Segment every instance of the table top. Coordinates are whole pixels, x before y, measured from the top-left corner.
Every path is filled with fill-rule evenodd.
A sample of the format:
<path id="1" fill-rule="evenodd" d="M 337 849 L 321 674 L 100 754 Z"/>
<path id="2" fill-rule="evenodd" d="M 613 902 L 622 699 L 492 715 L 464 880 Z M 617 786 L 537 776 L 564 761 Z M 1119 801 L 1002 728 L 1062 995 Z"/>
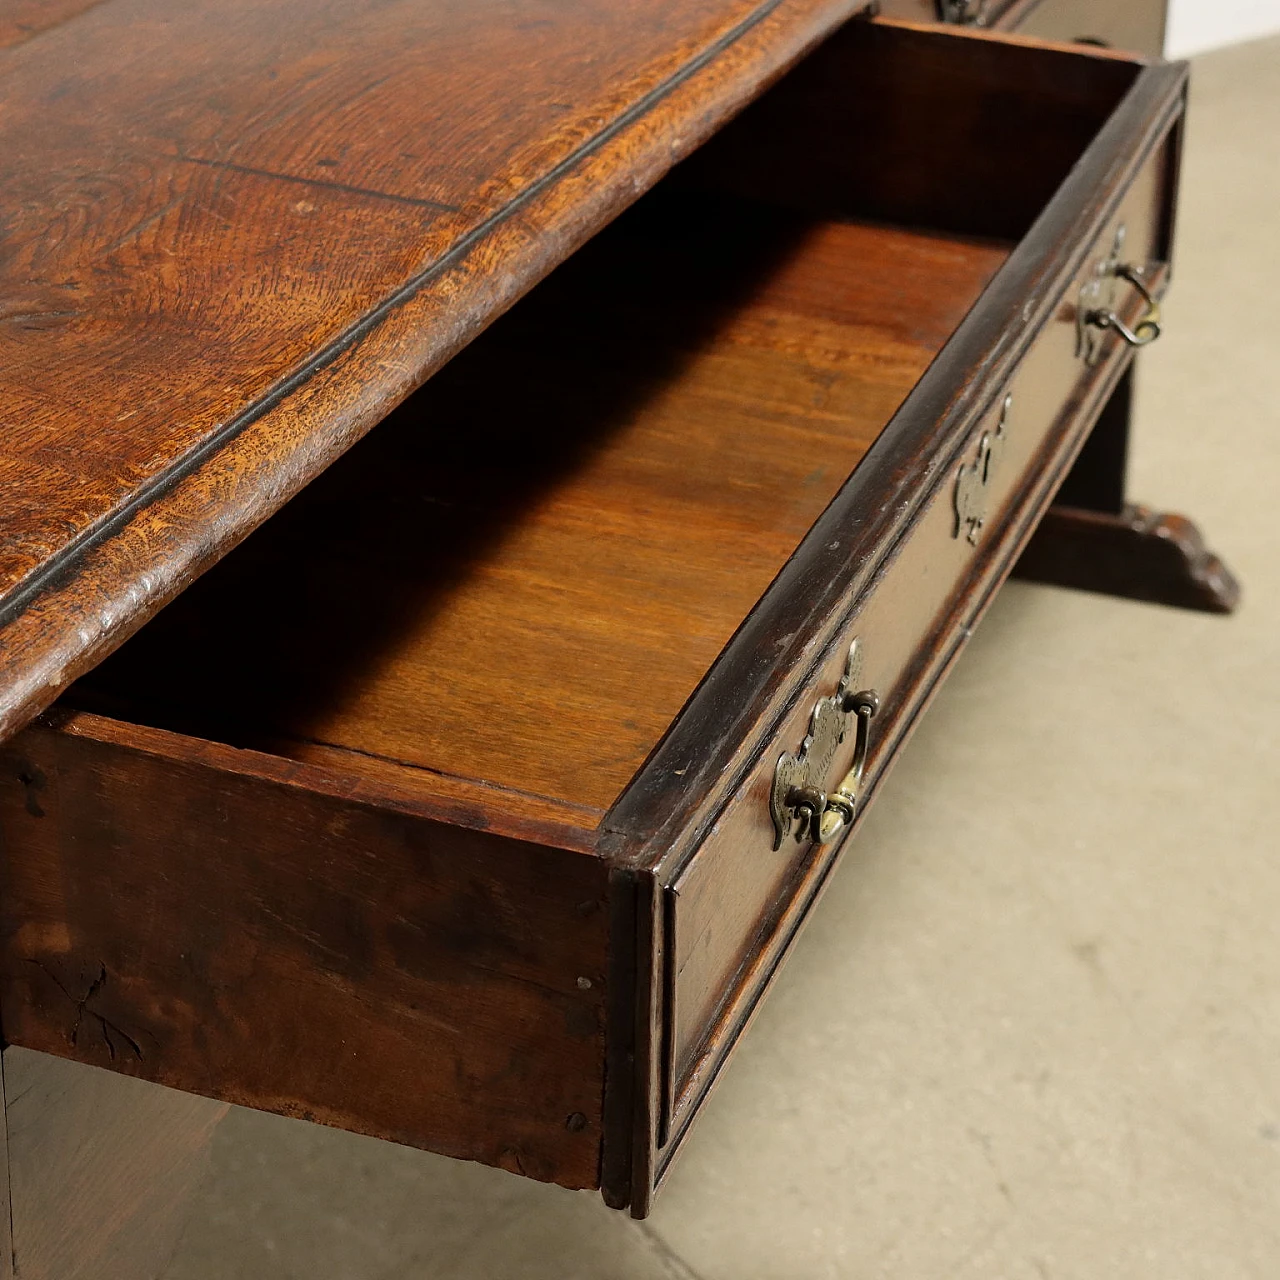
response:
<path id="1" fill-rule="evenodd" d="M 854 0 L 230 0 L 180 7 L 157 0 L 65 0 L 44 6 L 0 0 L 0 213 L 0 735 L 20 726 L 303 486 L 496 316 L 856 7 Z"/>

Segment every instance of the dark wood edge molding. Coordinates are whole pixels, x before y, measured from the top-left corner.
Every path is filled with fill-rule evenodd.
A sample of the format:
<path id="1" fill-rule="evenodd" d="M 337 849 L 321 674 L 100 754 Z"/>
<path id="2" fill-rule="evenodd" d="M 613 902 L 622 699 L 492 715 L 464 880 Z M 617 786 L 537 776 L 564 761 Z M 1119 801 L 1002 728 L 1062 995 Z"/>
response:
<path id="1" fill-rule="evenodd" d="M 1198 527 L 1182 515 L 1159 513 L 1137 504 L 1129 504 L 1118 514 L 1057 505 L 1049 509 L 1014 570 L 1016 576 L 1038 582 L 1218 614 L 1233 613 L 1240 600 L 1240 585 L 1232 573 L 1206 546 Z"/>
<path id="2" fill-rule="evenodd" d="M 856 0 L 767 0 L 756 9 L 461 240 L 440 261 L 404 285 L 335 341 L 145 487 L 129 502 L 89 528 L 6 597 L 0 612 L 0 740 L 10 736 L 279 508 L 528 290 L 777 79 L 857 8 Z M 163 554 L 156 548 L 158 528 L 165 531 Z"/>
<path id="3" fill-rule="evenodd" d="M 633 857 L 670 882 L 808 682 L 814 667 L 844 624 L 851 604 L 873 580 L 939 481 L 958 460 L 972 430 L 1042 327 L 1121 199 L 1128 182 L 1165 138 L 1183 105 L 1187 75 L 1184 63 L 1143 67 L 1129 93 L 1073 170 L 1071 179 L 1050 203 L 743 624 L 609 814 L 602 829 L 629 837 Z M 920 38 L 954 38 L 944 28 Z"/>
<path id="4" fill-rule="evenodd" d="M 637 1039 L 640 1028 L 635 993 L 640 985 L 640 967 L 648 960 L 639 931 L 639 900 L 643 896 L 638 873 L 614 869 L 609 877 L 609 937 L 606 1051 L 602 1120 L 603 1132 L 600 1175 L 601 1193 L 608 1207 L 625 1210 L 631 1202 L 633 1127 L 636 1115 L 635 1088 L 644 1073 L 637 1070 Z"/>
<path id="5" fill-rule="evenodd" d="M 648 1216 L 656 1183 L 654 1138 L 661 1110 L 661 1060 L 664 1050 L 661 1035 L 662 1023 L 659 1005 L 662 993 L 661 978 L 665 963 L 665 929 L 662 917 L 665 901 L 652 874 L 645 871 L 638 881 L 641 891 L 637 896 L 637 929 L 638 959 L 634 1014 L 635 1036 L 635 1069 L 633 1122 L 629 1131 L 631 1179 L 629 1204 L 632 1217 L 641 1218 Z"/>

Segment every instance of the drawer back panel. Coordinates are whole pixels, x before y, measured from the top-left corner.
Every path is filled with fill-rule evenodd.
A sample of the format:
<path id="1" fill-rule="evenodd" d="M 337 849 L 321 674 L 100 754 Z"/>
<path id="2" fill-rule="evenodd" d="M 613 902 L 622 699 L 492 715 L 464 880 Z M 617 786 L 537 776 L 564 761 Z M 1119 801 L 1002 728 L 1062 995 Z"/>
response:
<path id="1" fill-rule="evenodd" d="M 850 22 L 682 167 L 683 180 L 808 209 L 983 236 L 1015 238 L 1024 235 L 1135 79 L 1140 64 L 1116 57 L 1082 57 L 1070 51 L 873 22 Z"/>

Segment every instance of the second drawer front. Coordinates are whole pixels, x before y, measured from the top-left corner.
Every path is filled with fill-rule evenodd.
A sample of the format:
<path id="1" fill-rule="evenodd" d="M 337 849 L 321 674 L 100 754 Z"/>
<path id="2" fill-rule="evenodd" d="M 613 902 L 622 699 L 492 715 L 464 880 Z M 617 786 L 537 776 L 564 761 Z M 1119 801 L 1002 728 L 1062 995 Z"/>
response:
<path id="1" fill-rule="evenodd" d="M 1063 293 L 1051 318 L 972 432 L 960 460 L 939 477 L 917 520 L 856 606 L 849 629 L 828 654 L 803 696 L 701 845 L 667 891 L 665 1103 L 659 1142 L 678 1136 L 743 1026 L 831 860 L 831 848 L 787 837 L 777 851 L 769 800 L 779 754 L 799 752 L 816 701 L 837 691 L 854 637 L 862 654 L 859 686 L 876 690 L 882 704 L 873 721 L 863 792 L 870 791 L 995 586 L 1007 573 L 1097 413 L 1127 355 L 1116 337 L 1107 335 L 1095 363 L 1085 364 L 1079 355 L 1076 316 L 1079 290 L 1110 252 L 1123 223 L 1125 261 L 1146 264 L 1160 242 L 1165 152 L 1160 150 L 1137 176 L 1114 219 L 1096 241 L 1077 280 Z M 984 456 L 983 437 L 996 445 L 989 479 L 976 504 L 956 501 L 960 466 L 975 474 Z M 832 788 L 852 763 L 855 736 L 851 729 L 826 774 Z"/>

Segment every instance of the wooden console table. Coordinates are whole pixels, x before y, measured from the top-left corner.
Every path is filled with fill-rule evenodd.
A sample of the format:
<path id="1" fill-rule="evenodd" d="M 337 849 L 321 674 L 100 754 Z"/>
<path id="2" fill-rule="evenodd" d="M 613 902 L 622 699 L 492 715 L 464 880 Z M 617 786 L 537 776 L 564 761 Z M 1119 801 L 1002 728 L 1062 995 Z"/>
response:
<path id="1" fill-rule="evenodd" d="M 1126 505 L 1124 463 L 1132 350 L 1156 338 L 1170 255 L 1186 68 L 1037 35 L 1152 45 L 1163 27 L 1160 5 L 1006 4 L 937 24 L 932 5 L 815 0 L 393 0 L 377 4 L 260 0 L 22 4 L 3 21 L 0 519 L 0 1018 L 6 1042 L 218 1099 L 307 1118 L 584 1189 L 640 1217 L 897 751 L 1008 573 L 1207 609 L 1229 610 L 1236 586 L 1187 522 Z"/>

